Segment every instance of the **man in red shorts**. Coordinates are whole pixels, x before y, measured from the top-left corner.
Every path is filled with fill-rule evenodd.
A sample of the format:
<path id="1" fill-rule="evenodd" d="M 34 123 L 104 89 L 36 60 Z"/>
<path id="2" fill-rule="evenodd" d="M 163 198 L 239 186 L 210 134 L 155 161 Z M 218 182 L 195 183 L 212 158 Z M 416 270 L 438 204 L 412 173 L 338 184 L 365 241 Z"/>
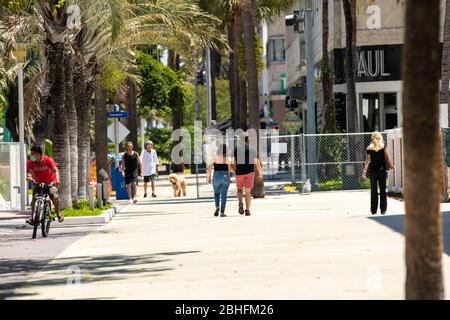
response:
<path id="1" fill-rule="evenodd" d="M 49 185 L 53 185 L 49 191 L 49 195 L 54 205 L 58 218 L 58 222 L 63 222 L 64 218 L 60 212 L 60 208 L 59 193 L 58 188 L 60 179 L 59 176 L 59 172 L 53 159 L 43 154 L 42 148 L 38 146 L 31 147 L 31 160 L 27 160 L 27 174 L 28 180 L 34 179 L 38 184 L 43 183 Z M 35 197 L 34 190 L 33 193 L 33 199 L 31 204 L 32 212 L 34 211 Z M 27 223 L 34 224 L 33 219 L 35 218 L 32 216 L 30 220 L 27 220 Z"/>
<path id="2" fill-rule="evenodd" d="M 258 158 L 256 150 L 249 146 L 249 138 L 246 134 L 244 137 L 244 144 L 238 144 L 238 145 L 234 152 L 234 167 L 236 174 L 236 180 L 237 192 L 239 203 L 239 213 L 250 217 L 251 194 L 254 184 L 255 174 L 255 170 L 257 179 L 262 179 L 263 173 L 261 163 Z M 243 198 L 244 188 L 245 190 L 245 200 L 246 208 L 244 212 Z"/>

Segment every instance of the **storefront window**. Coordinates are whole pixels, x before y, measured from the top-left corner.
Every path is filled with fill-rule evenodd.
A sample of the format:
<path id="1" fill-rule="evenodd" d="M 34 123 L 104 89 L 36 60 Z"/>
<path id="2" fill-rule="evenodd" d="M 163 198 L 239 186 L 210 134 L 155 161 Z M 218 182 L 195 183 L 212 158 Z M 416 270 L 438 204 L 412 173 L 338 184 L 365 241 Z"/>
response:
<path id="1" fill-rule="evenodd" d="M 364 132 L 380 131 L 380 103 L 379 94 L 363 94 L 362 100 L 363 118 L 363 126 Z"/>
<path id="2" fill-rule="evenodd" d="M 398 126 L 397 105 L 397 94 L 395 93 L 385 93 L 384 96 L 384 103 L 385 125 L 385 129 L 392 129 L 397 127 Z"/>

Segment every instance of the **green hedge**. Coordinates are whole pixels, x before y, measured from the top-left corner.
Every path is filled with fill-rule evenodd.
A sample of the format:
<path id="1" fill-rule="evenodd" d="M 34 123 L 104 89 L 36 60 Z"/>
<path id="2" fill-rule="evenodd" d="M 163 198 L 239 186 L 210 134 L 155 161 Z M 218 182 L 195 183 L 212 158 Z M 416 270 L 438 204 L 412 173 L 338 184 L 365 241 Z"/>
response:
<path id="1" fill-rule="evenodd" d="M 91 216 L 98 216 L 102 214 L 104 210 L 108 209 L 108 208 L 112 207 L 113 204 L 109 202 L 106 203 L 106 205 L 99 208 L 95 207 L 93 212 L 89 208 L 89 201 L 87 200 L 83 200 L 77 202 L 73 204 L 73 208 L 69 208 L 62 210 L 64 217 L 70 217 Z"/>

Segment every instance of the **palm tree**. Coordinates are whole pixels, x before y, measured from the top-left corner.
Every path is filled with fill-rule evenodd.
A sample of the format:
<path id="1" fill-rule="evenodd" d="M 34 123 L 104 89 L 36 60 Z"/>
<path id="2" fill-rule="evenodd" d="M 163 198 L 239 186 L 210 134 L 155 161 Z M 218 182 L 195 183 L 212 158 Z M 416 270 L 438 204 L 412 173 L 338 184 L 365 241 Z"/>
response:
<path id="1" fill-rule="evenodd" d="M 65 49 L 64 56 L 64 64 L 65 80 L 64 84 L 65 88 L 65 105 L 68 122 L 68 131 L 69 141 L 70 157 L 71 189 L 72 201 L 77 201 L 78 197 L 78 133 L 79 135 L 78 126 L 78 119 L 75 101 L 74 91 L 73 72 L 74 67 L 73 62 L 74 53 L 70 46 Z"/>
<path id="2" fill-rule="evenodd" d="M 440 182 L 442 178 L 439 165 L 440 161 L 439 112 L 439 93 L 438 89 L 440 62 L 439 24 L 440 18 L 440 0 L 431 0 L 429 1 L 406 1 L 406 20 L 403 65 L 404 95 L 404 107 L 403 111 L 404 123 L 404 190 L 406 214 L 405 219 L 405 242 L 406 274 L 405 295 L 406 299 L 444 299 L 444 293 L 442 263 L 443 246 L 442 239 L 442 224 L 440 210 Z M 427 192 L 423 191 L 423 185 L 427 185 Z"/>
<path id="3" fill-rule="evenodd" d="M 342 0 L 343 4 L 345 20 L 346 36 L 346 54 L 345 73 L 347 86 L 346 103 L 346 111 L 348 122 L 347 132 L 352 133 L 360 132 L 359 120 L 357 116 L 358 114 L 357 106 L 356 87 L 355 83 L 357 66 L 357 56 L 356 37 L 357 33 L 356 22 L 356 5 L 355 0 Z"/>
<path id="4" fill-rule="evenodd" d="M 107 131 L 106 133 L 107 121 L 106 115 L 107 109 L 106 105 L 107 103 L 107 98 L 106 91 L 101 85 L 97 85 L 95 95 L 95 144 L 96 164 L 96 168 L 97 182 L 101 183 L 105 180 L 100 173 L 102 169 L 108 172 L 107 158 L 108 150 Z"/>
<path id="5" fill-rule="evenodd" d="M 250 128 L 256 130 L 257 134 L 257 153 L 259 156 L 259 132 L 260 128 L 259 107 L 259 96 L 258 75 L 256 63 L 255 41 L 256 33 L 256 0 L 242 0 L 242 14 L 243 28 L 245 43 L 245 49 L 247 65 L 248 102 L 249 104 L 249 120 Z M 256 179 L 256 182 L 253 194 L 254 198 L 262 198 L 265 196 L 264 187 L 264 181 Z"/>
<path id="6" fill-rule="evenodd" d="M 48 104 L 54 112 L 53 155 L 59 169 L 61 184 L 60 188 L 61 208 L 72 207 L 70 156 L 69 123 L 67 118 L 65 76 L 64 50 L 67 42 L 67 29 L 66 24 L 67 16 L 65 2 L 61 6 L 57 0 L 49 0 L 38 3 L 38 8 L 43 18 L 46 35 L 46 55 L 49 62 L 48 71 L 48 80 L 49 91 Z"/>

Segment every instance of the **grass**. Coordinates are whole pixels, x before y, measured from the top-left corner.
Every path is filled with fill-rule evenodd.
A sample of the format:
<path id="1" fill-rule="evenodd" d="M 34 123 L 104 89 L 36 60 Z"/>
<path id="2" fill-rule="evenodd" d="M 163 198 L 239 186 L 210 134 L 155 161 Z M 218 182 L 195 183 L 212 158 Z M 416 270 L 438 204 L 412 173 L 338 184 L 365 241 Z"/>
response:
<path id="1" fill-rule="evenodd" d="M 89 201 L 87 200 L 83 200 L 81 201 L 77 201 L 79 202 L 73 204 L 73 208 L 69 208 L 62 210 L 64 217 L 71 217 L 92 216 L 98 216 L 102 214 L 104 210 L 108 209 L 108 208 L 112 207 L 113 204 L 109 202 L 106 203 L 106 205 L 99 208 L 95 207 L 93 212 L 90 210 L 89 205 Z"/>
<path id="2" fill-rule="evenodd" d="M 302 188 L 304 184 L 303 182 L 291 182 L 291 183 L 284 185 L 284 189 L 289 188 L 287 189 L 296 188 L 294 189 L 301 192 L 302 190 Z"/>
<path id="3" fill-rule="evenodd" d="M 344 190 L 343 180 L 341 179 L 337 179 L 333 180 L 328 180 L 320 182 L 319 180 L 318 185 L 318 187 L 315 187 L 316 191 L 331 191 Z M 358 182 L 358 189 L 370 189 L 370 180 L 368 179 L 359 179 Z"/>

